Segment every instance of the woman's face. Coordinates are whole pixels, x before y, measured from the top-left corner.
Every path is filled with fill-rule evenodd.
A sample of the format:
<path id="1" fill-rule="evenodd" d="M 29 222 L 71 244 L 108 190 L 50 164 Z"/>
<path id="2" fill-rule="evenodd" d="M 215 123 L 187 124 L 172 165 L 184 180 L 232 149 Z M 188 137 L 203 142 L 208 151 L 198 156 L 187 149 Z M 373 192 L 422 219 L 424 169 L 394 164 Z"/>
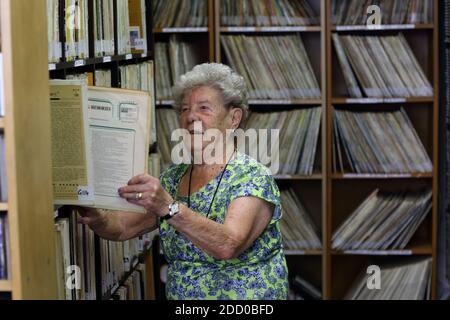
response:
<path id="1" fill-rule="evenodd" d="M 207 129 L 219 129 L 224 135 L 227 129 L 234 129 L 238 127 L 242 116 L 242 111 L 238 108 L 231 108 L 228 110 L 224 105 L 219 92 L 215 89 L 207 86 L 201 86 L 186 94 L 182 101 L 180 113 L 180 122 L 181 128 L 188 130 L 191 135 L 191 150 L 200 149 L 204 150 L 207 145 L 212 142 L 203 137 Z M 194 136 L 202 137 L 202 142 L 201 146 L 194 146 Z M 194 122 L 199 122 L 200 126 L 198 125 L 194 128 Z"/>

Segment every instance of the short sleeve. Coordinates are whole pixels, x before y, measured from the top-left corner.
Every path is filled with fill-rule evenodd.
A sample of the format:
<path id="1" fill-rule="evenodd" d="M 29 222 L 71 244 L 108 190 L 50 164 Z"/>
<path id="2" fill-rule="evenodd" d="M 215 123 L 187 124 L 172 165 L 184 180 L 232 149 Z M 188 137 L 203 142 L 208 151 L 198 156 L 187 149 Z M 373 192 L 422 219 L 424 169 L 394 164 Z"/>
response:
<path id="1" fill-rule="evenodd" d="M 231 176 L 230 203 L 237 198 L 251 196 L 259 198 L 275 205 L 274 211 L 272 217 L 271 223 L 275 222 L 281 219 L 282 214 L 280 198 L 280 192 L 271 173 L 267 168 L 260 164 L 257 164 L 241 168 L 235 174 Z"/>
<path id="2" fill-rule="evenodd" d="M 172 164 L 163 172 L 161 174 L 159 178 L 162 188 L 166 190 L 172 197 L 175 197 L 177 190 L 176 191 L 176 186 L 180 177 L 186 169 L 186 167 L 181 165 L 176 165 Z"/>
<path id="3" fill-rule="evenodd" d="M 167 171 L 163 171 L 165 172 L 161 173 L 160 178 L 159 176 L 160 183 L 163 189 L 164 189 L 168 192 L 169 192 L 169 188 L 168 187 L 170 186 L 170 182 L 168 181 L 170 177 L 168 176 Z"/>

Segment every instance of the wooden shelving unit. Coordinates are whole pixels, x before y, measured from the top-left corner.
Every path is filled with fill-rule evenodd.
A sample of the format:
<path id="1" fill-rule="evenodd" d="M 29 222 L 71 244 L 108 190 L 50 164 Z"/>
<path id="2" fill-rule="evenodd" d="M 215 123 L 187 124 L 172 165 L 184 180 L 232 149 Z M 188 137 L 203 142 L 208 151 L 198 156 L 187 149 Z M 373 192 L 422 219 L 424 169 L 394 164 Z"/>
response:
<path id="1" fill-rule="evenodd" d="M 439 106 L 438 75 L 439 70 L 437 13 L 438 1 L 434 0 L 434 23 L 426 24 L 382 25 L 376 28 L 364 26 L 332 26 L 331 11 L 332 0 L 307 0 L 320 16 L 320 25 L 304 27 L 225 27 L 220 25 L 220 0 L 209 1 L 209 21 L 215 24 L 208 29 L 213 48 L 209 47 L 210 61 L 227 63 L 223 55 L 220 39 L 221 34 L 271 35 L 296 34 L 307 37 L 314 46 L 306 48 L 320 86 L 322 95 L 321 99 L 305 100 L 249 100 L 251 111 L 278 111 L 285 107 L 291 108 L 314 106 L 321 106 L 322 110 L 321 137 L 318 143 L 318 158 L 315 163 L 315 173 L 311 176 L 283 175 L 274 176 L 280 188 L 291 187 L 304 201 L 321 232 L 323 246 L 322 250 L 306 251 L 299 250 L 286 251 L 290 274 L 300 273 L 313 284 L 322 289 L 323 299 L 341 299 L 366 262 L 371 261 L 389 261 L 389 259 L 404 259 L 408 256 L 428 256 L 433 259 L 432 286 L 432 298 L 436 298 L 437 219 L 438 201 L 438 110 Z M 433 163 L 433 171 L 428 173 L 382 174 L 361 174 L 332 172 L 332 108 L 369 109 L 380 109 L 397 107 L 403 106 L 416 129 Z M 434 88 L 434 94 L 430 97 L 370 98 L 355 99 L 346 95 L 343 79 L 333 46 L 331 36 L 334 32 L 343 34 L 376 35 L 403 33 L 415 54 L 421 66 Z M 420 188 L 426 186 L 432 187 L 432 209 L 407 248 L 403 250 L 341 252 L 331 249 L 331 237 L 339 222 L 349 215 L 373 189 L 379 187 L 394 191 Z M 160 103 L 168 106 L 173 102 L 169 100 Z"/>
<path id="2" fill-rule="evenodd" d="M 195 43 L 195 46 L 199 48 L 198 52 L 201 62 L 213 62 L 214 60 L 215 49 L 214 40 L 214 0 L 205 0 L 208 7 L 207 11 L 208 13 L 208 25 L 204 27 L 179 27 L 175 28 L 171 27 L 157 28 L 153 28 L 153 40 L 156 42 L 168 42 L 171 36 L 176 34 L 183 40 L 191 43 Z M 160 100 L 159 98 L 156 102 L 156 107 L 167 106 L 171 106 L 174 102 L 171 100 Z M 155 62 L 155 68 L 158 68 L 157 62 Z"/>
<path id="3" fill-rule="evenodd" d="M 326 198 L 326 225 L 323 231 L 327 235 L 325 245 L 326 264 L 324 266 L 325 279 L 324 294 L 325 298 L 340 299 L 351 284 L 353 279 L 349 278 L 352 272 L 345 272 L 350 264 L 363 266 L 367 256 L 385 256 L 389 259 L 395 257 L 401 260 L 403 256 L 429 256 L 433 259 L 432 274 L 432 298 L 436 298 L 437 221 L 438 171 L 438 110 L 439 106 L 438 79 L 439 62 L 438 57 L 438 28 L 435 27 L 436 23 L 430 24 L 385 25 L 375 28 L 370 28 L 366 26 L 332 26 L 331 21 L 331 0 L 327 0 L 327 97 L 327 152 L 328 156 L 326 168 L 327 183 Z M 433 171 L 429 173 L 383 174 L 372 174 L 336 173 L 332 171 L 332 109 L 336 106 L 357 109 L 361 107 L 379 109 L 390 105 L 400 105 L 404 106 L 429 154 L 433 164 Z M 430 97 L 412 97 L 384 99 L 353 99 L 342 95 L 343 90 L 340 72 L 331 39 L 332 32 L 350 32 L 359 35 L 380 35 L 402 32 L 405 36 L 434 89 L 434 95 Z M 423 186 L 433 187 L 432 210 L 419 228 L 408 246 L 405 250 L 367 251 L 340 252 L 331 249 L 331 236 L 339 221 L 343 220 L 362 200 L 369 192 L 377 187 L 394 191 L 419 188 Z M 434 21 L 438 20 L 438 2 L 434 0 Z"/>
<path id="4" fill-rule="evenodd" d="M 153 61 L 153 56 L 154 52 L 153 48 L 152 15 L 151 5 L 153 1 L 145 0 L 146 11 L 147 45 L 147 52 L 141 53 L 131 53 L 119 55 L 117 45 L 115 48 L 115 54 L 110 56 L 95 57 L 95 50 L 93 36 L 93 0 L 89 0 L 88 23 L 90 41 L 89 42 L 89 58 L 72 61 L 68 61 L 63 57 L 60 62 L 47 64 L 48 73 L 52 79 L 65 79 L 68 75 L 87 72 L 94 74 L 94 82 L 95 80 L 95 71 L 99 69 L 111 70 L 111 87 L 121 88 L 121 81 L 119 68 L 125 65 L 129 65 L 141 63 L 148 61 Z M 115 284 L 111 290 L 105 294 L 101 295 L 101 282 L 103 281 L 100 270 L 102 266 L 100 255 L 99 237 L 95 235 L 96 247 L 95 245 L 96 255 L 95 259 L 96 271 L 96 291 L 98 300 L 106 300 L 110 299 L 120 285 L 122 285 L 136 268 L 138 258 L 133 263 L 133 267 L 131 271 L 126 273 L 119 282 Z M 146 248 L 138 260 L 146 263 L 152 263 L 151 260 L 143 259 L 149 255 L 150 248 Z M 64 48 L 64 21 L 61 21 L 60 26 L 61 41 Z M 145 284 L 148 290 L 152 291 L 153 274 L 146 277 L 152 280 Z M 65 215 L 73 214 L 68 206 L 64 208 Z M 114 42 L 118 44 L 117 33 L 116 29 Z M 117 17 L 114 15 L 115 26 L 117 29 Z M 152 266 L 146 266 L 146 270 L 152 270 Z M 151 297 L 154 297 L 153 292 L 149 292 Z M 160 32 L 167 32 L 167 30 L 160 30 Z M 171 32 L 180 32 L 173 29 Z"/>
<path id="5" fill-rule="evenodd" d="M 326 150 L 326 108 L 327 104 L 326 95 L 326 34 L 326 0 L 312 0 L 308 1 L 320 18 L 320 24 L 316 26 L 274 27 L 221 27 L 219 23 L 220 7 L 220 0 L 216 0 L 216 61 L 226 63 L 219 39 L 222 34 L 271 35 L 271 36 L 291 34 L 298 34 L 307 38 L 305 46 L 321 90 L 321 99 L 265 100 L 249 99 L 249 106 L 252 111 L 280 111 L 282 107 L 297 108 L 305 108 L 319 105 L 322 109 L 321 132 L 317 147 L 318 148 L 314 167 L 315 173 L 309 176 L 293 175 L 276 175 L 275 178 L 281 189 L 288 188 L 293 188 L 310 212 L 320 231 L 325 227 L 325 215 L 326 180 L 325 170 L 327 161 Z M 290 275 L 300 274 L 318 288 L 323 288 L 328 279 L 325 278 L 324 267 L 328 258 L 325 250 L 286 250 L 287 261 Z M 325 244 L 325 233 L 321 231 L 322 237 L 321 241 Z M 314 45 L 309 48 L 306 43 Z"/>
<path id="6" fill-rule="evenodd" d="M 8 189 L 8 203 L 0 203 L 0 210 L 6 214 L 9 230 L 10 242 L 9 280 L 0 280 L 0 292 L 10 294 L 11 299 L 56 299 L 56 273 L 54 237 L 51 158 L 50 113 L 48 80 L 47 47 L 46 0 L 29 1 L 23 0 L 2 0 L 0 4 L 3 62 L 4 68 L 4 86 L 5 116 L 1 124 L 6 146 L 6 165 Z"/>

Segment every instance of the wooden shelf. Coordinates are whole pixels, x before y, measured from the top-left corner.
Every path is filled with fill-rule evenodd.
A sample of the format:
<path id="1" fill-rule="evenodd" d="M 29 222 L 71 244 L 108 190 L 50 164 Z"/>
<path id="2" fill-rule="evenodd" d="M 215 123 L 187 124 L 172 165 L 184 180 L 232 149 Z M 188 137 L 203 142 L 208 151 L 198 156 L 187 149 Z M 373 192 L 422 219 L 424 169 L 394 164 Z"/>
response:
<path id="1" fill-rule="evenodd" d="M 332 250 L 330 254 L 339 256 L 344 255 L 373 255 L 380 256 L 378 255 L 385 256 L 387 255 L 398 256 L 425 255 L 431 255 L 433 252 L 431 245 L 427 244 L 418 245 L 399 250 L 348 250 L 344 251 Z"/>
<path id="2" fill-rule="evenodd" d="M 4 211 L 3 212 L 8 210 L 8 203 L 0 202 L 0 211 Z"/>
<path id="3" fill-rule="evenodd" d="M 265 32 L 270 33 L 285 33 L 306 32 L 321 32 L 321 26 L 272 26 L 262 27 L 244 26 L 241 27 L 221 27 L 219 32 L 226 33 L 261 33 Z"/>
<path id="4" fill-rule="evenodd" d="M 304 175 L 296 175 L 282 174 L 278 174 L 280 175 L 276 175 L 273 177 L 277 180 L 320 180 L 323 178 L 322 174 L 314 174 L 306 176 Z"/>
<path id="5" fill-rule="evenodd" d="M 51 117 L 48 78 L 64 78 L 67 74 L 94 70 L 102 66 L 111 70 L 112 85 L 118 87 L 118 66 L 129 63 L 137 64 L 148 60 L 153 56 L 151 30 L 147 28 L 148 51 L 142 54 L 129 54 L 94 57 L 95 40 L 89 41 L 90 58 L 54 63 L 48 63 L 47 14 L 48 7 L 45 0 L 1 0 L 0 5 L 3 62 L 4 62 L 3 86 L 6 119 L 0 118 L 0 126 L 5 132 L 5 152 L 7 156 L 6 167 L 8 182 L 9 203 L 0 203 L 0 211 L 7 211 L 10 236 L 9 250 L 11 254 L 8 263 L 13 271 L 10 280 L 0 280 L 0 292 L 10 292 L 12 299 L 32 300 L 37 299 L 51 300 L 56 299 L 58 295 L 56 274 L 57 266 L 55 247 L 55 224 L 50 214 L 53 210 L 53 197 L 51 157 Z M 91 5 L 88 11 L 88 29 L 92 35 L 93 10 Z M 59 30 L 64 29 L 64 14 L 57 23 Z M 28 21 L 33 27 L 28 29 L 23 22 Z M 148 7 L 145 14 L 150 19 L 151 11 Z M 96 273 L 98 270 L 98 260 L 96 256 Z M 152 20 L 147 19 L 147 27 Z M 114 36 L 117 44 L 117 31 Z M 27 88 L 24 94 L 24 82 Z"/>
<path id="6" fill-rule="evenodd" d="M 290 100 L 282 99 L 249 99 L 247 103 L 251 106 L 272 105 L 321 105 L 323 100 L 319 99 L 294 99 Z M 174 104 L 174 100 L 156 100 L 156 105 L 172 105 Z"/>
<path id="7" fill-rule="evenodd" d="M 318 156 L 322 173 L 316 173 L 310 176 L 292 175 L 275 175 L 274 178 L 281 184 L 294 188 L 296 192 L 308 199 L 312 194 L 317 200 L 304 201 L 311 206 L 324 239 L 330 237 L 333 219 L 339 220 L 339 207 L 345 207 L 346 202 L 357 205 L 356 200 L 351 197 L 334 197 L 337 188 L 344 188 L 339 194 L 350 194 L 362 184 L 366 189 L 378 184 L 392 184 L 394 189 L 408 188 L 409 184 L 418 185 L 433 185 L 433 200 L 430 222 L 424 229 L 427 244 L 411 244 L 404 250 L 366 251 L 351 251 L 347 252 L 332 250 L 327 240 L 323 241 L 323 250 L 285 250 L 285 254 L 295 260 L 295 256 L 304 256 L 321 264 L 313 268 L 320 269 L 323 298 L 327 300 L 336 296 L 335 291 L 342 281 L 351 280 L 346 266 L 334 264 L 333 257 L 338 256 L 337 260 L 353 261 L 349 256 L 353 256 L 355 260 L 359 259 L 356 255 L 367 256 L 385 255 L 393 257 L 407 255 L 431 255 L 436 262 L 436 249 L 437 196 L 438 191 L 437 178 L 438 170 L 427 173 L 382 174 L 332 173 L 332 109 L 339 106 L 354 105 L 354 110 L 365 105 L 394 107 L 411 104 L 413 108 L 406 110 L 410 115 L 420 137 L 425 142 L 431 161 L 436 165 L 438 158 L 438 98 L 437 94 L 439 69 L 438 60 L 438 27 L 437 22 L 429 24 L 396 24 L 382 25 L 376 28 L 364 26 L 333 26 L 331 16 L 332 0 L 309 0 L 320 17 L 320 26 L 276 27 L 230 27 L 220 26 L 220 2 L 216 0 L 214 11 L 214 23 L 212 39 L 214 43 L 214 58 L 210 62 L 227 62 L 222 56 L 224 52 L 220 40 L 220 34 L 260 34 L 275 36 L 285 33 L 300 33 L 305 39 L 305 47 L 312 63 L 321 91 L 321 99 L 249 99 L 250 109 L 256 111 L 263 110 L 272 111 L 291 106 L 322 106 L 321 135 L 318 142 Z M 402 32 L 410 43 L 425 74 L 435 90 L 432 97 L 363 98 L 359 99 L 347 97 L 344 79 L 334 52 L 332 37 L 333 32 L 341 34 L 352 33 L 359 35 L 375 35 L 392 34 Z M 436 263 L 433 261 L 432 291 L 436 293 Z M 173 105 L 173 100 L 157 101 L 158 106 Z M 342 279 L 333 272 L 340 267 L 345 275 Z M 437 16 L 437 0 L 435 4 L 433 15 Z M 349 180 L 349 183 L 332 183 L 336 181 Z M 423 117 L 427 122 L 420 122 Z M 307 180 L 315 182 L 302 183 Z"/>
<path id="8" fill-rule="evenodd" d="M 434 30 L 434 24 L 386 24 L 384 25 L 371 26 L 363 25 L 344 25 L 332 26 L 330 30 L 340 32 L 351 31 L 378 31 L 401 30 Z"/>
<path id="9" fill-rule="evenodd" d="M 57 298 L 55 239 L 55 226 L 50 214 L 53 208 L 53 197 L 51 159 L 51 134 L 48 60 L 47 15 L 45 0 L 26 1 L 22 0 L 1 0 L 0 4 L 2 53 L 4 70 L 3 75 L 3 88 L 5 112 L 4 126 L 8 198 L 8 204 L 0 203 L 1 210 L 7 210 L 9 234 L 9 251 L 8 264 L 13 271 L 9 280 L 0 280 L 0 291 L 9 291 L 13 300 L 51 300 Z M 28 22 L 32 27 L 28 28 L 24 22 Z"/>
<path id="10" fill-rule="evenodd" d="M 285 99 L 249 99 L 248 102 L 249 105 L 321 105 L 323 100 L 319 99 L 293 99 L 289 100 Z"/>
<path id="11" fill-rule="evenodd" d="M 331 178 L 335 180 L 354 179 L 410 179 L 433 178 L 433 173 L 407 173 L 401 174 L 403 173 L 395 174 L 394 173 L 388 174 L 369 174 L 347 173 L 341 174 L 337 173 L 331 174 Z"/>
<path id="12" fill-rule="evenodd" d="M 87 66 L 111 62 L 115 62 L 126 61 L 134 59 L 140 59 L 149 57 L 151 53 L 143 53 L 139 54 L 130 54 L 122 55 L 108 56 L 93 58 L 81 59 L 69 62 L 51 63 L 48 64 L 48 70 L 50 71 L 74 68 Z"/>
<path id="13" fill-rule="evenodd" d="M 433 257 L 432 291 L 436 293 L 436 238 L 438 179 L 438 169 L 426 173 L 385 174 L 332 173 L 332 107 L 352 106 L 356 109 L 365 106 L 398 107 L 404 105 L 413 105 L 407 111 L 420 137 L 424 143 L 433 164 L 438 162 L 438 98 L 437 94 L 439 69 L 438 60 L 438 27 L 437 22 L 429 24 L 395 24 L 385 25 L 375 28 L 365 26 L 333 26 L 331 16 L 332 0 L 309 0 L 320 17 L 320 26 L 272 27 L 220 27 L 220 2 L 215 0 L 214 13 L 208 17 L 214 21 L 214 26 L 204 30 L 179 29 L 174 32 L 209 32 L 209 44 L 214 43 L 214 54 L 210 62 L 228 62 L 221 56 L 225 53 L 220 41 L 220 34 L 260 34 L 273 36 L 300 33 L 305 39 L 305 47 L 310 58 L 321 92 L 321 99 L 249 99 L 250 109 L 256 111 L 262 110 L 269 111 L 296 106 L 322 106 L 322 119 L 320 135 L 318 142 L 317 164 L 321 171 L 310 176 L 294 175 L 275 175 L 276 182 L 294 188 L 296 192 L 304 197 L 318 223 L 323 239 L 323 250 L 285 250 L 285 254 L 294 262 L 315 261 L 312 267 L 318 271 L 324 299 L 328 299 L 341 296 L 335 293 L 341 282 L 351 281 L 347 268 L 354 260 L 364 259 L 364 256 L 390 256 L 429 255 Z M 368 189 L 377 184 L 388 185 L 394 189 L 408 188 L 410 184 L 415 186 L 432 185 L 433 191 L 432 209 L 429 223 L 424 225 L 419 236 L 426 238 L 424 243 L 410 244 L 405 250 L 345 251 L 333 250 L 326 239 L 331 236 L 332 223 L 341 220 L 340 211 L 345 211 L 348 202 L 350 207 L 359 203 L 352 197 L 338 197 L 334 194 L 344 195 L 351 194 L 361 185 Z M 362 99 L 348 98 L 343 76 L 334 52 L 332 37 L 333 32 L 341 34 L 351 33 L 359 35 L 375 35 L 392 34 L 401 32 L 405 35 L 425 74 L 435 90 L 433 97 L 360 98 Z M 156 103 L 161 107 L 174 105 L 172 100 L 160 100 Z M 156 29 L 154 33 L 169 33 L 173 31 L 169 29 L 164 32 Z M 346 275 L 341 277 L 335 274 L 336 269 Z M 332 183 L 348 179 L 348 183 Z M 437 4 L 433 14 L 437 17 Z M 296 259 L 298 255 L 306 258 Z M 422 124 L 421 119 L 427 119 Z"/>
<path id="14" fill-rule="evenodd" d="M 385 104 L 408 103 L 433 103 L 435 98 L 431 97 L 424 97 L 402 98 L 348 98 L 334 97 L 331 101 L 332 104 Z"/>
<path id="15" fill-rule="evenodd" d="M 208 27 L 172 27 L 168 28 L 154 28 L 153 31 L 155 34 L 164 33 L 205 33 L 209 32 Z"/>
<path id="16" fill-rule="evenodd" d="M 321 256 L 322 254 L 322 250 L 284 250 L 285 255 L 290 256 Z"/>
<path id="17" fill-rule="evenodd" d="M 11 282 L 10 280 L 0 280 L 0 292 L 10 292 L 12 291 L 12 287 Z"/>

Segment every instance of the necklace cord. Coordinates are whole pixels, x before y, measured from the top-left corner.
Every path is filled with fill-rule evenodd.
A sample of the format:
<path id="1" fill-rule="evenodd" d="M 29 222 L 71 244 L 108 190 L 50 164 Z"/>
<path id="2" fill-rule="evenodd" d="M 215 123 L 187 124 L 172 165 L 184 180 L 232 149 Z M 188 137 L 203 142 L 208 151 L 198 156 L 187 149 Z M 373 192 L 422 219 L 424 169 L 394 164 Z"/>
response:
<path id="1" fill-rule="evenodd" d="M 210 205 L 206 216 L 208 219 L 212 206 L 212 205 L 214 202 L 215 197 L 219 188 L 224 174 L 228 166 L 228 165 L 233 157 L 233 155 L 232 155 L 226 164 L 224 168 L 221 173 L 218 184 L 213 195 L 213 197 L 210 203 Z M 188 208 L 191 208 L 190 200 L 191 194 L 191 183 L 193 167 L 191 164 L 191 166 L 189 178 L 188 197 Z M 235 150 L 234 150 L 233 154 L 237 151 Z"/>

